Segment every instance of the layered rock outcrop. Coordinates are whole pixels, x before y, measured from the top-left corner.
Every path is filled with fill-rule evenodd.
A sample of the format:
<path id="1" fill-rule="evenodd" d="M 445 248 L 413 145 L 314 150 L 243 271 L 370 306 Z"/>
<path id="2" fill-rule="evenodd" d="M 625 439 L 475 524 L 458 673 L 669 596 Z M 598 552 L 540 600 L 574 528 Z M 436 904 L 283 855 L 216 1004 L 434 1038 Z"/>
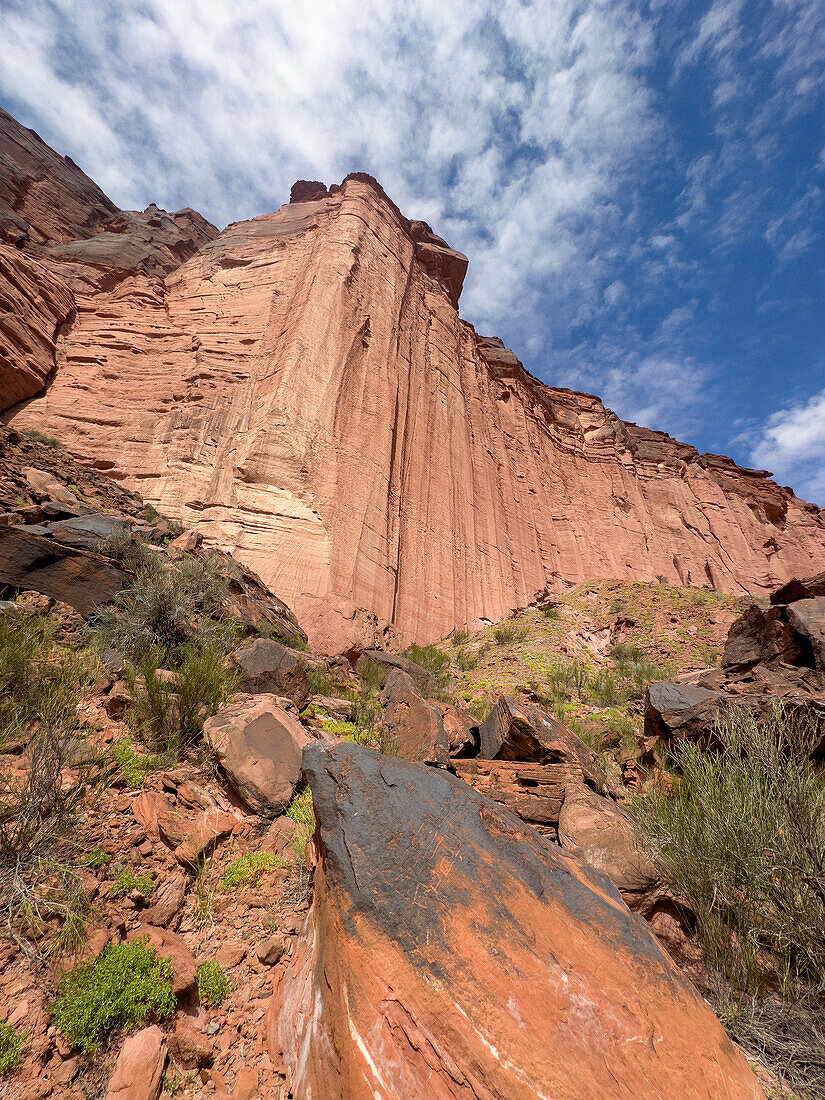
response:
<path id="1" fill-rule="evenodd" d="M 575 1100 L 679 1098 L 683 1100 L 756 1100 L 763 1095 L 747 1063 L 724 1034 L 709 1008 L 625 906 L 607 878 L 542 840 L 534 830 L 445 772 L 380 755 L 359 746 L 313 744 L 303 754 L 318 823 L 314 900 L 305 927 L 273 999 L 269 1047 L 277 1057 L 283 1050 L 296 1100 L 408 1100 L 414 1096 L 443 1100 Z"/>
<path id="2" fill-rule="evenodd" d="M 334 630 L 336 650 L 386 639 L 392 623 L 402 642 L 432 640 L 460 626 L 496 619 L 544 594 L 597 575 L 644 580 L 659 576 L 734 592 L 764 593 L 791 576 L 814 572 L 825 551 L 824 514 L 757 472 L 620 420 L 593 396 L 541 385 L 496 339 L 480 337 L 456 310 L 467 261 L 422 223 L 408 221 L 369 176 L 351 174 L 339 187 L 303 182 L 281 210 L 216 231 L 191 211 L 119 213 L 55 154 L 26 142 L 5 115 L 7 158 L 0 173 L 0 194 L 19 245 L 76 297 L 75 313 L 57 325 L 50 387 L 34 401 L 11 409 L 13 423 L 53 433 L 96 469 L 106 471 L 253 568 L 291 604 L 317 643 Z M 37 321 L 30 341 L 47 368 L 49 319 Z M 46 191 L 55 172 L 57 192 L 39 198 L 19 180 L 34 175 Z M 59 225 L 54 209 L 70 212 Z"/>

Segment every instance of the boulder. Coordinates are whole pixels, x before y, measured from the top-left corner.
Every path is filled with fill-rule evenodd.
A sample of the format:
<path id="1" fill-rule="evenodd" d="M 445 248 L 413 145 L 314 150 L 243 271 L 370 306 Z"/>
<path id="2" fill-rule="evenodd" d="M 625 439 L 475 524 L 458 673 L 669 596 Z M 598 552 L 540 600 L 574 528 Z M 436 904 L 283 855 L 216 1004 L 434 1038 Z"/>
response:
<path id="1" fill-rule="evenodd" d="M 546 841 L 534 830 L 442 769 L 426 768 L 352 744 L 315 744 L 304 750 L 304 765 L 318 820 L 313 904 L 287 966 L 280 971 L 269 1019 L 270 1053 L 285 1057 L 294 1100 L 375 1100 L 471 1100 L 475 1098 L 578 1100 L 764 1100 L 753 1073 L 709 1008 L 604 876 Z"/>
<path id="2" fill-rule="evenodd" d="M 713 722 L 729 697 L 723 692 L 692 684 L 666 681 L 656 681 L 649 684 L 645 701 L 645 736 L 649 738 L 659 737 L 668 742 L 681 737 L 700 738 L 708 735 Z"/>
<path id="3" fill-rule="evenodd" d="M 450 704 L 436 701 L 430 701 L 431 705 L 435 706 L 441 715 L 449 745 L 450 756 L 454 758 L 463 758 L 475 756 L 480 747 L 479 721 L 468 711 Z"/>
<path id="4" fill-rule="evenodd" d="M 381 701 L 383 705 L 382 722 L 390 738 L 389 744 L 392 752 L 407 759 L 438 766 L 448 766 L 450 755 L 450 746 L 442 715 L 436 706 L 425 701 L 418 693 L 410 676 L 399 669 L 392 669 L 381 693 Z"/>
<path id="5" fill-rule="evenodd" d="M 28 485 L 40 499 L 49 499 L 57 503 L 66 504 L 83 512 L 84 506 L 74 493 L 61 481 L 50 472 L 39 468 L 29 467 L 24 467 L 22 472 Z"/>
<path id="6" fill-rule="evenodd" d="M 91 514 L 78 517 L 60 520 L 48 524 L 48 530 L 52 538 L 59 543 L 83 550 L 98 551 L 101 545 L 111 539 L 118 537 L 128 538 L 132 529 L 130 521 L 121 517 L 105 514 Z"/>
<path id="7" fill-rule="evenodd" d="M 275 817 L 287 808 L 301 780 L 301 751 L 312 739 L 298 720 L 278 704 L 275 696 L 262 694 L 232 702 L 207 721 L 204 726 L 204 735 L 233 788 L 246 807 L 262 816 Z"/>
<path id="8" fill-rule="evenodd" d="M 787 608 L 774 606 L 765 609 L 753 604 L 731 625 L 726 642 L 722 663 L 725 668 L 749 666 L 758 663 L 777 659 L 795 664 L 803 654 L 799 636 L 789 623 Z"/>
<path id="9" fill-rule="evenodd" d="M 198 1069 L 211 1065 L 213 1058 L 213 1046 L 209 1038 L 196 1028 L 186 1016 L 178 1016 L 175 1021 L 174 1029 L 168 1038 L 169 1049 L 175 1061 L 186 1070 Z"/>
<path id="10" fill-rule="evenodd" d="M 90 615 L 100 605 L 111 601 L 129 581 L 129 574 L 112 562 L 87 552 L 57 545 L 52 540 L 28 534 L 24 528 L 0 526 L 0 586 L 36 591 L 67 604 L 84 616 Z"/>
<path id="11" fill-rule="evenodd" d="M 410 659 L 399 655 L 375 649 L 365 649 L 360 655 L 384 667 L 388 675 L 393 670 L 398 670 L 407 674 L 412 680 L 417 690 L 425 693 L 432 688 L 432 676 L 429 671 Z"/>
<path id="12" fill-rule="evenodd" d="M 289 698 L 301 709 L 306 705 L 310 694 L 310 683 L 304 667 L 293 651 L 273 639 L 257 638 L 253 642 L 238 649 L 233 655 L 233 661 L 241 677 L 240 690 L 254 694 L 268 693 Z"/>
<path id="13" fill-rule="evenodd" d="M 158 1026 L 153 1025 L 127 1037 L 123 1043 L 106 1094 L 106 1100 L 158 1100 L 162 1089 L 167 1055 L 166 1039 Z"/>
<path id="14" fill-rule="evenodd" d="M 787 610 L 790 625 L 805 640 L 810 658 L 804 662 L 818 671 L 821 675 L 825 677 L 825 596 L 801 599 L 790 605 Z"/>
<path id="15" fill-rule="evenodd" d="M 617 888 L 631 911 L 651 917 L 659 900 L 675 901 L 666 885 L 664 870 L 649 853 L 637 821 L 628 810 L 588 789 L 582 783 L 571 783 L 566 789 L 558 820 L 558 837 L 561 847 L 578 855 L 588 864 L 607 875 Z"/>
<path id="16" fill-rule="evenodd" d="M 598 787 L 602 785 L 596 773 L 594 754 L 580 738 L 561 722 L 547 714 L 534 704 L 520 703 L 513 698 L 501 696 L 480 728 L 480 757 L 486 759 L 525 761 L 540 763 L 577 763 L 586 780 Z"/>
<path id="17" fill-rule="evenodd" d="M 145 912 L 146 919 L 153 925 L 168 928 L 177 923 L 177 918 L 184 905 L 188 887 L 188 880 L 183 873 L 169 875 L 165 874 L 152 895 L 152 905 Z"/>
<path id="18" fill-rule="evenodd" d="M 197 982 L 196 963 L 194 957 L 183 938 L 168 929 L 146 924 L 141 924 L 127 933 L 127 942 L 148 938 L 149 945 L 154 948 L 156 956 L 168 958 L 172 966 L 172 991 L 179 998 L 192 992 Z"/>

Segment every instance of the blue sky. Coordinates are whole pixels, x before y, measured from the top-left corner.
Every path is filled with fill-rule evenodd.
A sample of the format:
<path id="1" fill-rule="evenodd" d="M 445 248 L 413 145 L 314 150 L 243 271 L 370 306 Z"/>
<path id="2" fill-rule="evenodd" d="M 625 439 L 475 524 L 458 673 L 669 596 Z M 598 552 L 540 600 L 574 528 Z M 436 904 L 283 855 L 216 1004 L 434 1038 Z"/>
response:
<path id="1" fill-rule="evenodd" d="M 313 0 L 312 5 L 255 0 L 0 0 L 0 102 L 78 164 L 122 207 L 191 205 L 220 226 L 279 207 L 297 177 L 337 181 L 354 169 L 373 173 L 408 216 L 423 218 L 471 259 L 460 311 L 483 333 L 499 335 L 543 381 L 596 392 L 621 415 L 774 474 L 806 498 L 825 504 L 825 9 L 822 0 L 558 0 L 528 3 L 505 0 Z"/>

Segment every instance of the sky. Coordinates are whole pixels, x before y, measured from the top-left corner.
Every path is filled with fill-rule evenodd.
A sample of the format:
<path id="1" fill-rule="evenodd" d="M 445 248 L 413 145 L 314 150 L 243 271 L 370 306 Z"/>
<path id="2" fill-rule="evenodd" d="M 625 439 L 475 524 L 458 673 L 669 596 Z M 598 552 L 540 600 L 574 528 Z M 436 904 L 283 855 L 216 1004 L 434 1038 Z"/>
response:
<path id="1" fill-rule="evenodd" d="M 499 335 L 531 372 L 548 383 L 597 393 L 617 414 L 750 466 L 769 469 L 803 498 L 825 503 L 825 2 L 810 0 L 312 0 L 0 0 L 0 104 L 75 161 L 123 208 L 192 206 L 219 226 L 279 208 L 299 177 L 337 183 L 351 170 L 372 173 L 408 217 L 423 219 L 471 260 L 460 309 L 483 335 Z"/>

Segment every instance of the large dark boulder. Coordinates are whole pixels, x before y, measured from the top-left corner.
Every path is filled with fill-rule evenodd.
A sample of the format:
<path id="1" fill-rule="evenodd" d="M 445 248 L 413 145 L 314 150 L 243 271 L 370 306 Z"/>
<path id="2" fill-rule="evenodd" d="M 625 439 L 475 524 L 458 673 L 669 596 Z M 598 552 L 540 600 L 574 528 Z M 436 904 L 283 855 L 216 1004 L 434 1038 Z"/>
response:
<path id="1" fill-rule="evenodd" d="M 814 598 L 805 598 L 791 604 L 787 610 L 790 625 L 804 641 L 810 655 L 810 664 L 821 676 L 825 677 L 825 595 Z"/>
<path id="2" fill-rule="evenodd" d="M 106 514 L 89 514 L 78 517 L 59 520 L 48 525 L 49 534 L 58 542 L 76 548 L 94 551 L 99 550 L 103 544 L 114 538 L 128 538 L 131 531 L 131 524 L 128 519 Z"/>
<path id="3" fill-rule="evenodd" d="M 798 600 L 825 596 L 825 571 L 805 580 L 791 579 L 772 593 L 770 599 L 771 604 L 789 604 Z"/>
<path id="4" fill-rule="evenodd" d="M 511 697 L 501 696 L 480 728 L 480 757 L 486 759 L 521 761 L 540 763 L 575 763 L 579 768 L 584 778 L 596 787 L 602 785 L 597 773 L 594 753 L 577 735 L 561 722 L 545 713 L 542 709 L 532 703 L 521 703 Z"/>
<path id="5" fill-rule="evenodd" d="M 301 709 L 309 699 L 310 685 L 306 670 L 293 651 L 273 639 L 259 638 L 233 652 L 233 661 L 241 678 L 240 690 L 254 694 L 268 693 L 288 698 Z"/>
<path id="6" fill-rule="evenodd" d="M 294 1100 L 424 1100 L 537 1100 L 662 1100 L 763 1100 L 756 1078 L 707 1005 L 660 948 L 642 920 L 632 916 L 608 878 L 543 840 L 537 832 L 442 769 L 427 768 L 347 743 L 325 747 L 316 742 L 304 751 L 304 766 L 317 818 L 313 907 L 270 1001 L 269 1038 L 271 1053 L 285 1057 Z"/>
<path id="7" fill-rule="evenodd" d="M 790 663 L 801 663 L 804 658 L 804 648 L 798 633 L 789 623 L 787 607 L 773 606 L 766 609 L 752 604 L 731 626 L 727 638 L 722 663 L 724 668 L 745 667 L 761 662 L 780 660 Z"/>
<path id="8" fill-rule="evenodd" d="M 129 583 L 130 575 L 115 563 L 91 553 L 59 545 L 50 539 L 28 533 L 23 527 L 0 527 L 0 588 L 6 586 L 15 590 L 33 590 L 67 604 L 84 616 L 88 616 L 98 607 L 113 600 L 120 590 Z"/>

